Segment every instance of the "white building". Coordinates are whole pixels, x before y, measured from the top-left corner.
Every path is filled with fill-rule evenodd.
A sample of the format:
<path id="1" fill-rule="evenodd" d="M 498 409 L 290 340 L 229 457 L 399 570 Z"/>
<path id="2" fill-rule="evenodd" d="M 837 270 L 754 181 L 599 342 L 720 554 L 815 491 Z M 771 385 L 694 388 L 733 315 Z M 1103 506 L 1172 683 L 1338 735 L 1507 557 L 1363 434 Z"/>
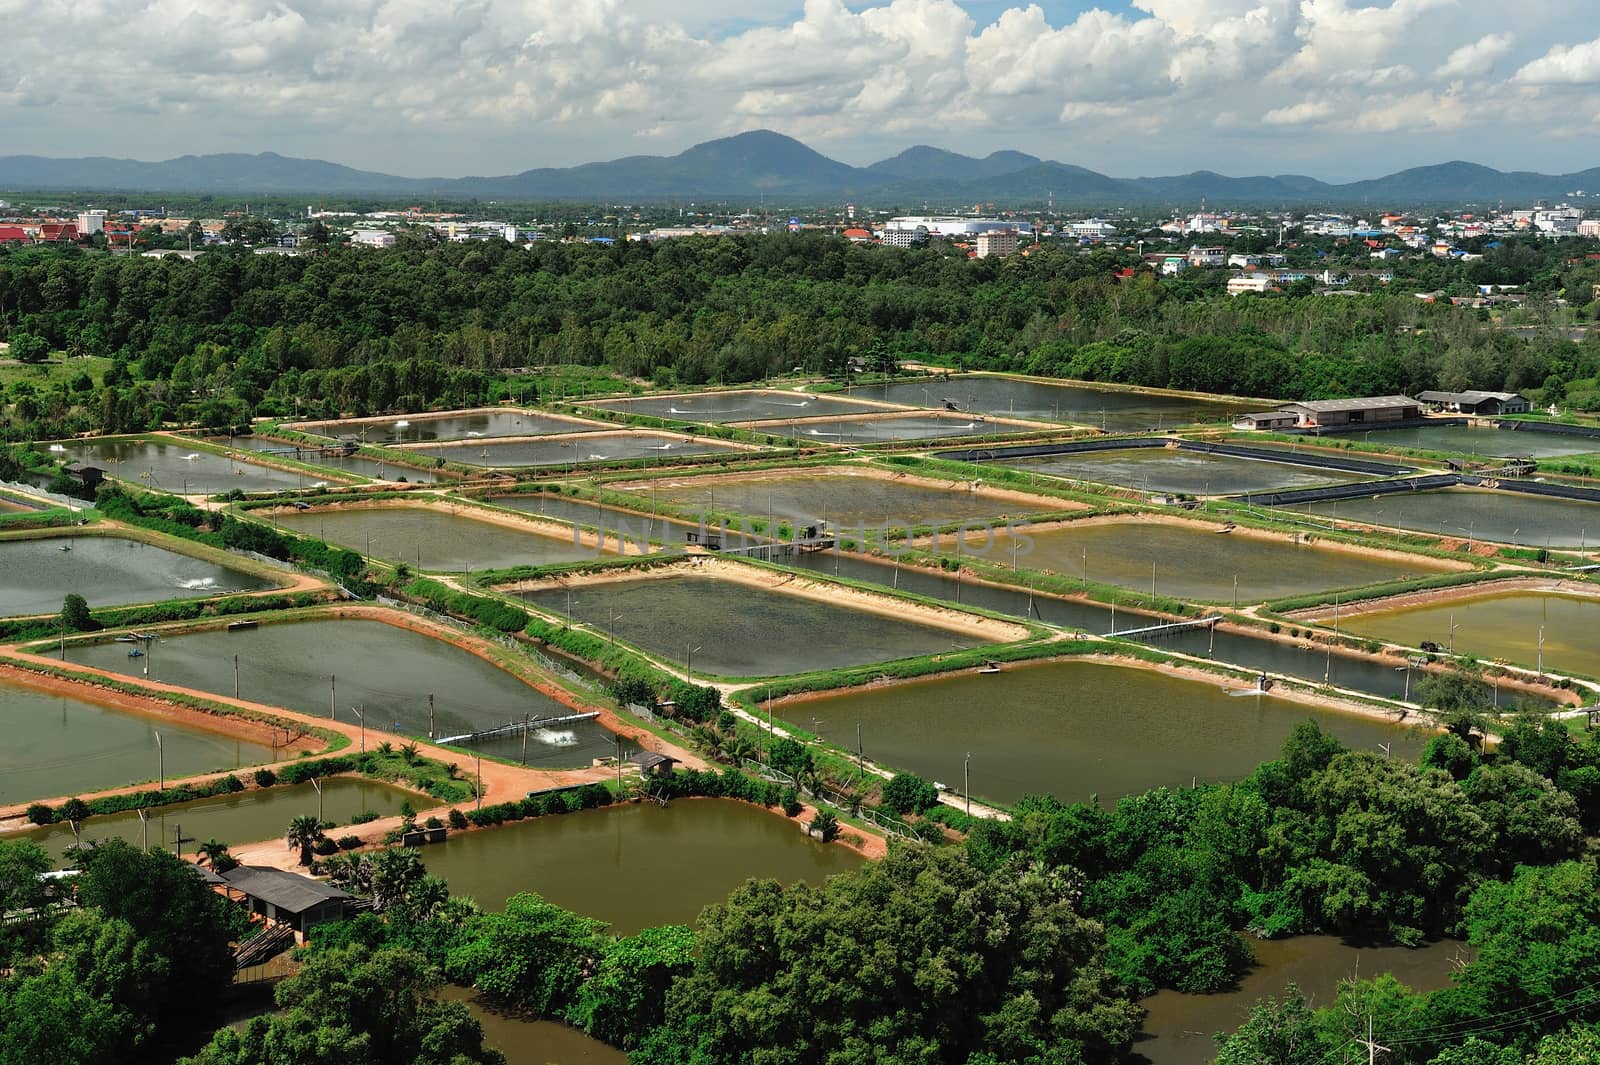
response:
<path id="1" fill-rule="evenodd" d="M 1600 238 L 1600 219 L 1583 220 L 1578 223 L 1576 230 L 1577 235 L 1581 237 L 1596 238 Z"/>
<path id="2" fill-rule="evenodd" d="M 1227 283 L 1226 290 L 1228 295 L 1235 296 L 1247 293 L 1263 294 L 1272 289 L 1272 280 L 1267 274 L 1248 274 L 1230 278 Z"/>
<path id="3" fill-rule="evenodd" d="M 980 233 L 976 238 L 976 258 L 1002 257 L 1014 254 L 1018 246 L 1018 232 L 1014 229 Z"/>
<path id="4" fill-rule="evenodd" d="M 1071 236 L 1079 239 L 1102 240 L 1109 239 L 1117 234 L 1117 227 L 1105 221 L 1097 219 L 1092 219 L 1069 223 L 1067 228 Z"/>
<path id="5" fill-rule="evenodd" d="M 77 228 L 80 236 L 88 236 L 92 234 L 104 232 L 104 226 L 107 215 L 106 210 L 91 210 L 77 215 Z"/>
<path id="6" fill-rule="evenodd" d="M 1223 266 L 1227 259 L 1227 249 L 1221 246 L 1201 247 L 1196 245 L 1190 247 L 1187 258 L 1190 265 L 1196 267 L 1218 267 Z"/>
<path id="7" fill-rule="evenodd" d="M 354 230 L 351 235 L 351 244 L 356 245 L 380 248 L 394 247 L 395 237 L 393 233 L 383 230 L 364 230 Z"/>
<path id="8" fill-rule="evenodd" d="M 1005 230 L 1015 230 L 1015 226 L 1009 222 L 997 219 L 987 219 L 952 216 L 904 216 L 889 219 L 885 224 L 883 243 L 895 246 L 907 246 L 922 239 L 939 238 L 975 237 L 983 233 Z M 891 234 L 907 234 L 905 238 L 896 237 Z"/>

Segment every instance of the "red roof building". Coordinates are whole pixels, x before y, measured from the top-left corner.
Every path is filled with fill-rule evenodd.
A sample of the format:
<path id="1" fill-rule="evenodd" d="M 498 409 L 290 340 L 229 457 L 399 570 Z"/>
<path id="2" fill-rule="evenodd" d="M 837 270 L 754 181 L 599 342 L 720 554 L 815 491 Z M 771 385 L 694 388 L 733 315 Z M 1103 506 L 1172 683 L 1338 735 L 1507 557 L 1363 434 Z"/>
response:
<path id="1" fill-rule="evenodd" d="M 15 226 L 0 226 L 0 245 L 11 244 L 22 244 L 29 243 L 29 238 L 27 234 L 22 228 Z"/>
<path id="2" fill-rule="evenodd" d="M 39 239 L 43 242 L 75 242 L 79 236 L 76 223 L 45 223 L 40 226 Z"/>

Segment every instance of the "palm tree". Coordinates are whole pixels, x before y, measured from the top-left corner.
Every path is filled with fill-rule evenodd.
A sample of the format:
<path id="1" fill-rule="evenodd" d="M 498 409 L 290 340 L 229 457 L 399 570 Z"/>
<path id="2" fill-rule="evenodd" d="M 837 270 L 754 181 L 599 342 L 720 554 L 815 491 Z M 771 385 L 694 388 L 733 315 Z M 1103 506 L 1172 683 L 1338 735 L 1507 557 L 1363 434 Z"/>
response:
<path id="1" fill-rule="evenodd" d="M 240 863 L 229 852 L 229 845 L 214 838 L 210 838 L 198 846 L 198 853 L 218 872 L 224 872 L 237 867 Z"/>
<path id="2" fill-rule="evenodd" d="M 299 865 L 309 866 L 312 861 L 312 846 L 322 837 L 322 831 L 316 817 L 312 815 L 301 815 L 292 819 L 289 824 L 287 834 L 287 842 L 290 847 L 299 847 L 300 851 Z"/>
<path id="3" fill-rule="evenodd" d="M 407 765 L 415 765 L 418 758 L 419 752 L 419 747 L 417 743 L 413 742 L 408 742 L 400 747 L 400 754 Z"/>

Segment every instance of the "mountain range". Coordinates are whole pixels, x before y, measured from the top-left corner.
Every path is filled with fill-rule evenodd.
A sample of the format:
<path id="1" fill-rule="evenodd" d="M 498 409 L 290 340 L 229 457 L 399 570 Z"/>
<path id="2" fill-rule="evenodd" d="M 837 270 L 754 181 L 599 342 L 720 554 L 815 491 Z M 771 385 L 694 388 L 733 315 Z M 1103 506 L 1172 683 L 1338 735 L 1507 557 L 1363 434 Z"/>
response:
<path id="1" fill-rule="evenodd" d="M 675 156 L 634 156 L 564 168 L 537 168 L 512 175 L 450 178 L 407 178 L 273 153 L 188 155 L 158 163 L 100 157 L 62 159 L 23 155 L 0 156 L 0 189 L 245 194 L 365 195 L 425 198 L 648 203 L 684 200 L 746 200 L 763 197 L 791 205 L 867 198 L 881 205 L 1044 204 L 1102 207 L 1163 204 L 1344 205 L 1396 208 L 1425 204 L 1512 203 L 1564 198 L 1577 189 L 1600 196 L 1600 167 L 1565 175 L 1501 171 L 1461 160 L 1410 169 L 1369 180 L 1334 185 L 1305 175 L 1231 177 L 1207 171 L 1164 177 L 1120 178 L 1015 151 L 998 151 L 980 159 L 929 146 L 918 146 L 862 168 L 836 161 L 785 135 L 761 129 L 698 144 Z"/>

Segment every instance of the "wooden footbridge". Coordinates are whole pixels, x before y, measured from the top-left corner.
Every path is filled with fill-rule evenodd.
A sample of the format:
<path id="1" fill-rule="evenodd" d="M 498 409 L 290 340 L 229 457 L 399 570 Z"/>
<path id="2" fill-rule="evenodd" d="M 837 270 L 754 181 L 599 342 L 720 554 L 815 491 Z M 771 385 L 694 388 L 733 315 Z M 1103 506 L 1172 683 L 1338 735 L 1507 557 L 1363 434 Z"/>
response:
<path id="1" fill-rule="evenodd" d="M 461 745 L 500 735 L 508 735 L 523 731 L 557 726 L 595 719 L 601 715 L 595 711 L 534 720 L 524 719 L 469 733 L 445 737 L 432 741 L 440 745 Z"/>

